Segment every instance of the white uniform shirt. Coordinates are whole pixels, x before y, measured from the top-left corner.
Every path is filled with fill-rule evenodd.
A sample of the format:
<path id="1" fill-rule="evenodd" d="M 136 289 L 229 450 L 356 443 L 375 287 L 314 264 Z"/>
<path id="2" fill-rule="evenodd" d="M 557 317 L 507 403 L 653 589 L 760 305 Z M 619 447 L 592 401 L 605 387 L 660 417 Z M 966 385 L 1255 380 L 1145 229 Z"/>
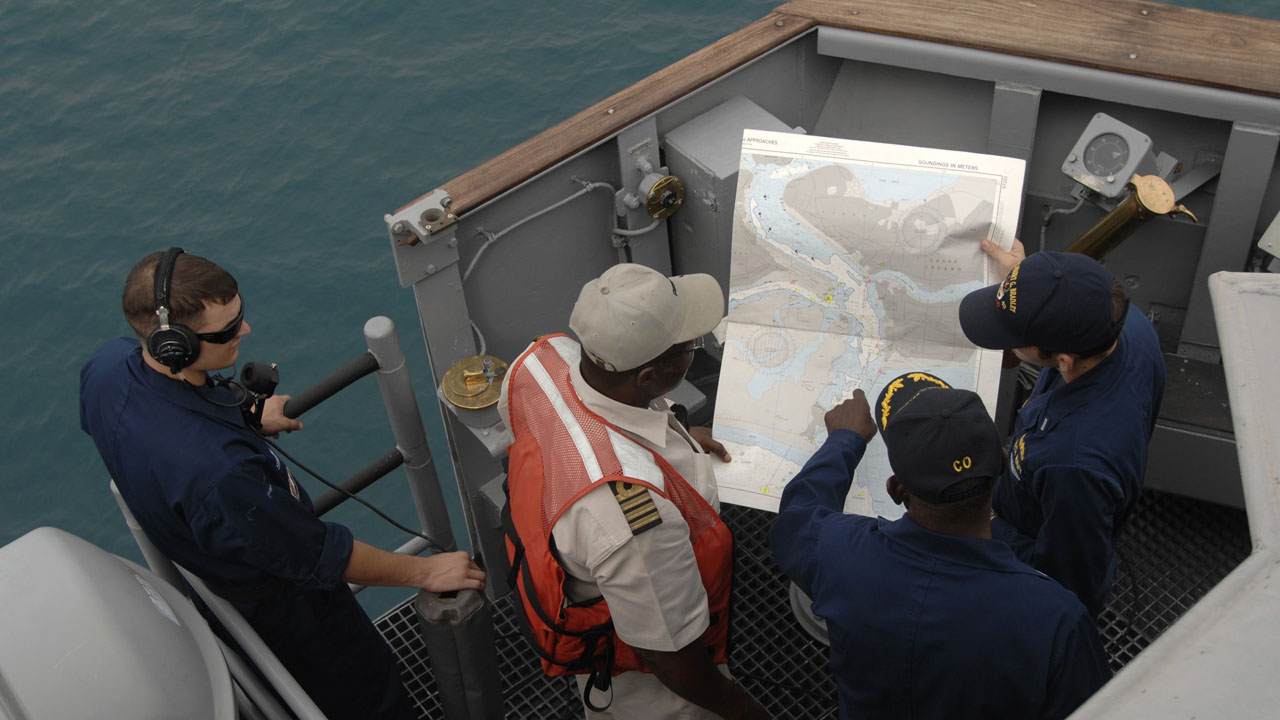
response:
<path id="1" fill-rule="evenodd" d="M 656 493 L 651 493 L 663 522 L 634 536 L 612 492 L 606 484 L 585 494 L 563 513 L 551 530 L 561 562 L 567 572 L 566 595 L 572 603 L 603 595 L 609 605 L 615 629 L 622 640 L 637 648 L 673 652 L 697 640 L 710 625 L 708 602 L 689 537 L 689 529 L 676 506 Z M 678 473 L 718 511 L 718 498 L 711 458 L 676 420 L 667 400 L 661 398 L 645 409 L 617 402 L 592 389 L 582 377 L 576 360 L 570 362 L 570 381 L 585 406 L 626 433 L 633 440 L 661 455 Z M 614 679 L 614 700 L 609 714 L 587 713 L 591 718 L 716 718 L 713 714 L 676 696 L 649 673 L 624 673 Z M 506 378 L 498 407 L 503 422 L 510 426 Z M 608 698 L 595 693 L 592 701 L 601 704 Z"/>

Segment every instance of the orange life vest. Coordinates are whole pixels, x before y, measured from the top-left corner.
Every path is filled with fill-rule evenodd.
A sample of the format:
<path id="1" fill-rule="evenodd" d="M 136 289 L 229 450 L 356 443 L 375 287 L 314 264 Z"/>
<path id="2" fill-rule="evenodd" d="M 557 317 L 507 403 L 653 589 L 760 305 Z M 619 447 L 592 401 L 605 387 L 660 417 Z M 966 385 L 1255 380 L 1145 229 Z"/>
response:
<path id="1" fill-rule="evenodd" d="M 515 439 L 509 448 L 507 547 L 516 589 L 545 672 L 551 676 L 590 673 L 603 679 L 630 670 L 649 671 L 634 650 L 615 635 L 607 602 L 602 599 L 569 605 L 564 594 L 566 572 L 551 550 L 552 527 L 563 512 L 578 499 L 602 483 L 610 483 L 634 532 L 656 519 L 656 507 L 650 514 L 639 497 L 645 489 L 660 494 L 676 506 L 689 526 L 691 543 L 708 599 L 711 625 L 700 639 L 718 664 L 726 663 L 732 559 L 732 534 L 709 503 L 659 455 L 636 442 L 585 406 L 570 383 L 570 365 L 579 361 L 580 346 L 565 335 L 555 335 L 536 342 L 511 366 L 507 392 L 511 428 Z M 639 504 L 626 503 L 636 497 Z"/>

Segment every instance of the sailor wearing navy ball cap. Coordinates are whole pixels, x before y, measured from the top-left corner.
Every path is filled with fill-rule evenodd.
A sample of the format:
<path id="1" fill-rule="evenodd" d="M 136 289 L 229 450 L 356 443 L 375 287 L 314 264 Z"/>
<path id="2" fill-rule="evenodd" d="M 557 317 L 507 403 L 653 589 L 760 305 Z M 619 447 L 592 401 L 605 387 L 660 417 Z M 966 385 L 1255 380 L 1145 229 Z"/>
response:
<path id="1" fill-rule="evenodd" d="M 1020 260 L 1021 244 L 1008 253 L 983 245 L 1008 271 L 1002 282 L 970 293 L 961 302 L 958 319 L 968 339 L 980 347 L 1010 351 L 1021 360 L 1044 368 L 1026 404 L 1019 410 L 1008 450 L 1009 462 L 995 488 L 993 533 L 1010 544 L 1021 559 L 1073 590 L 1095 616 L 1101 612 L 1113 581 L 1116 565 L 1115 543 L 1141 493 L 1149 443 L 1163 395 L 1166 371 L 1155 330 L 1146 317 L 1130 304 L 1123 288 L 1099 262 L 1077 253 L 1040 252 Z"/>
<path id="2" fill-rule="evenodd" d="M 891 380 L 871 409 L 862 390 L 824 415 L 829 437 L 785 489 L 769 541 L 782 570 L 813 599 L 813 611 L 825 619 L 831 639 L 830 667 L 837 683 L 841 718 L 1059 718 L 1067 716 L 1111 675 L 1097 630 L 1085 607 L 1057 582 L 1019 561 L 1004 542 L 990 538 L 990 493 L 1002 463 L 999 436 L 978 395 L 952 388 L 936 376 L 916 371 Z M 886 481 L 889 497 L 906 508 L 906 516 L 894 521 L 842 513 L 853 473 L 877 427 L 881 431 L 894 475 Z"/>

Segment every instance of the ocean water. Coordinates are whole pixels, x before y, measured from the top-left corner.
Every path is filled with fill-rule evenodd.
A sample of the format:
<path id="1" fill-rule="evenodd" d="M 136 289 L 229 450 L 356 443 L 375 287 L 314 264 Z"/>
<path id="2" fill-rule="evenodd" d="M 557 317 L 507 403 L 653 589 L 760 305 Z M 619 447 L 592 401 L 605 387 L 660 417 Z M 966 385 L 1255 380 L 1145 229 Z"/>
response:
<path id="1" fill-rule="evenodd" d="M 78 369 L 103 341 L 127 333 L 118 298 L 125 273 L 144 253 L 174 245 L 212 259 L 236 274 L 254 331 L 242 344 L 241 359 L 279 363 L 282 393 L 304 389 L 364 350 L 361 326 L 372 315 L 387 315 L 396 322 L 410 364 L 459 538 L 465 540 L 411 293 L 396 282 L 382 216 L 498 153 L 769 12 L 780 0 L 694 0 L 677 6 L 583 0 L 548 3 L 379 3 L 360 0 L 211 0 L 206 2 L 17 0 L 0 5 L 0 354 L 0 546 L 38 526 L 58 526 L 122 556 L 140 559 L 107 488 L 107 475 L 78 419 Z M 337 482 L 394 446 L 374 380 L 367 379 L 303 417 L 306 428 L 283 439 L 287 451 Z M 394 548 L 407 538 L 352 502 L 333 514 L 368 542 Z M 363 494 L 406 525 L 417 524 L 400 472 Z M 1182 4 L 1280 19 L 1276 0 L 1201 0 Z M 369 611 L 380 612 L 403 591 L 362 594 Z M 298 473 L 314 496 L 325 488 Z"/>

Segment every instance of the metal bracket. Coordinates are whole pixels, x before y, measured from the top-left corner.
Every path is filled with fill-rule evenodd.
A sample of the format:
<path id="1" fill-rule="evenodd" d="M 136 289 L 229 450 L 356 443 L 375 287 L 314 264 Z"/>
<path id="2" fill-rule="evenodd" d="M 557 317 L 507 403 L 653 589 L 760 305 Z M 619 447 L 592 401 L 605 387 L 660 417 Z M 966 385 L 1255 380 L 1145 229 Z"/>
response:
<path id="1" fill-rule="evenodd" d="M 436 395 L 441 407 L 445 408 L 459 420 L 484 447 L 492 459 L 499 460 L 506 456 L 507 448 L 514 440 L 513 434 L 502 422 L 496 406 L 478 409 L 459 408 L 447 399 L 442 389 L 437 388 Z"/>
<path id="2" fill-rule="evenodd" d="M 1222 169 L 1222 155 L 1214 154 L 1205 162 L 1199 164 L 1175 178 L 1170 184 L 1174 192 L 1175 200 L 1180 200 L 1220 174 Z"/>
<path id="3" fill-rule="evenodd" d="M 1276 257 L 1280 257 L 1280 213 L 1277 214 L 1259 240 L 1258 246 L 1264 251 Z"/>
<path id="4" fill-rule="evenodd" d="M 394 240 L 407 245 L 414 245 L 428 240 L 431 236 L 456 223 L 458 218 L 451 211 L 452 199 L 443 189 L 438 188 L 412 204 L 403 208 L 393 215 L 389 214 L 384 217 Z"/>
<path id="5" fill-rule="evenodd" d="M 414 203 L 384 217 L 397 267 L 397 275 L 402 287 L 407 287 L 458 262 L 457 219 L 448 209 L 453 200 L 442 190 L 438 189 Z"/>

